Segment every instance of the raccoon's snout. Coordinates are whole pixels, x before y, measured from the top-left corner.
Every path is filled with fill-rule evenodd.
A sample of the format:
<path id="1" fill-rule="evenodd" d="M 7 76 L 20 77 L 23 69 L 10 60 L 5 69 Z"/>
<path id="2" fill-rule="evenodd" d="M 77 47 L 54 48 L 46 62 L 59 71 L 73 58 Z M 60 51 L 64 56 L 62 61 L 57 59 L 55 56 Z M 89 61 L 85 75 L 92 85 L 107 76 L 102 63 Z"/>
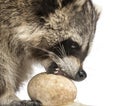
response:
<path id="1" fill-rule="evenodd" d="M 74 80 L 76 81 L 80 81 L 84 80 L 87 76 L 86 72 L 82 69 L 79 69 L 75 76 L 75 77 L 70 76 L 69 74 L 64 71 L 66 70 L 63 70 L 60 68 L 58 66 L 54 61 L 49 67 L 47 71 L 47 73 L 56 74 L 57 75 L 61 75 Z"/>
<path id="2" fill-rule="evenodd" d="M 84 80 L 87 76 L 86 72 L 85 71 L 80 69 L 77 73 L 74 80 L 76 81 L 80 81 Z"/>

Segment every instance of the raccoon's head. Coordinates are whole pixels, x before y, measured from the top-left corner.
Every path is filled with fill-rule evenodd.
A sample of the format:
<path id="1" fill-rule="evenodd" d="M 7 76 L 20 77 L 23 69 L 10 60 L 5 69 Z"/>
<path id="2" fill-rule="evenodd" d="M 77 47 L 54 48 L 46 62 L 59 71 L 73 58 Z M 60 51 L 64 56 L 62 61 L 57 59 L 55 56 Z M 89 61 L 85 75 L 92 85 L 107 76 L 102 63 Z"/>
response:
<path id="1" fill-rule="evenodd" d="M 44 21 L 43 31 L 44 35 L 42 38 L 41 44 L 42 44 L 41 48 L 47 47 L 46 48 L 48 49 L 42 51 L 45 51 L 49 56 L 44 59 L 43 63 L 48 73 L 59 74 L 70 78 L 77 81 L 80 81 L 86 78 L 86 74 L 82 66 L 86 56 L 87 56 L 88 52 L 94 36 L 96 27 L 96 23 L 98 19 L 99 15 L 99 13 L 95 6 L 92 4 L 91 0 L 43 0 L 43 7 L 37 9 L 37 14 L 44 17 L 41 18 L 43 23 L 43 19 Z M 46 5 L 46 10 L 45 8 Z"/>

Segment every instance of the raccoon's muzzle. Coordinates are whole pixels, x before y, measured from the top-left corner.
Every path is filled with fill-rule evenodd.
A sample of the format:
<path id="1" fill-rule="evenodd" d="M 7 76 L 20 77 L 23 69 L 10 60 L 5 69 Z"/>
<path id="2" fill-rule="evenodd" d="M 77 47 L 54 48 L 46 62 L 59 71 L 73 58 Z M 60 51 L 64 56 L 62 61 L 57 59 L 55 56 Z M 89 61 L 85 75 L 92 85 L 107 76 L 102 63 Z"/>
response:
<path id="1" fill-rule="evenodd" d="M 49 67 L 47 71 L 48 75 L 49 74 L 61 75 L 74 80 L 75 81 L 80 81 L 84 80 L 87 76 L 86 72 L 82 69 L 80 68 L 76 74 L 75 77 L 70 76 L 69 74 L 64 71 L 61 70 L 56 63 L 53 62 Z"/>

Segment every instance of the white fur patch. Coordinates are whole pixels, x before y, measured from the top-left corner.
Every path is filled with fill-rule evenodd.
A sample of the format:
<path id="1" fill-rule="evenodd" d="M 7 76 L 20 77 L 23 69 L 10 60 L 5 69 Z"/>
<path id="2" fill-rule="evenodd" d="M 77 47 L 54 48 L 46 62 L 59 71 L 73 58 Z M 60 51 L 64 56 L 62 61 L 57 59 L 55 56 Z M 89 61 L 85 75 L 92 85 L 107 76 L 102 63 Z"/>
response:
<path id="1" fill-rule="evenodd" d="M 30 28 L 26 26 L 21 26 L 19 27 L 18 27 L 16 31 L 17 31 L 17 35 L 18 35 L 20 39 L 28 39 L 29 36 L 30 38 L 30 33 L 29 35 L 30 31 Z"/>
<path id="2" fill-rule="evenodd" d="M 17 32 L 17 34 L 18 38 L 24 41 L 35 40 L 39 40 L 37 38 L 39 37 L 40 40 L 40 36 L 41 38 L 44 33 L 44 30 L 40 30 L 40 29 L 33 26 L 21 26 L 15 29 Z"/>
<path id="3" fill-rule="evenodd" d="M 99 5 L 95 4 L 94 5 L 95 9 L 98 15 L 100 15 L 100 14 L 102 10 L 102 9 Z"/>
<path id="4" fill-rule="evenodd" d="M 74 34 L 71 39 L 75 42 L 77 42 L 81 47 L 82 43 L 82 39 L 79 34 Z"/>

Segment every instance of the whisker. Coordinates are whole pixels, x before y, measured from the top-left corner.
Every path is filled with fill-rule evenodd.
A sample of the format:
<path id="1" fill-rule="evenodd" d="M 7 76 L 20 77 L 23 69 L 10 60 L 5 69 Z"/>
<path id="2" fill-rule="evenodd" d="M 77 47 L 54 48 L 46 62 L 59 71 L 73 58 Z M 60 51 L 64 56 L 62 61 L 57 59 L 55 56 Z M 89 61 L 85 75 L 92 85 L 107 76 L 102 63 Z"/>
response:
<path id="1" fill-rule="evenodd" d="M 60 47 L 58 47 L 58 51 L 61 55 L 61 57 L 66 56 L 64 46 L 59 42 Z"/>
<path id="2" fill-rule="evenodd" d="M 60 55 L 61 57 L 63 54 L 61 52 L 60 48 L 58 47 L 54 47 L 54 49 L 56 49 Z"/>
<path id="3" fill-rule="evenodd" d="M 62 45 L 61 49 L 62 48 L 63 55 L 66 56 L 67 56 L 67 54 L 64 46 Z"/>
<path id="4" fill-rule="evenodd" d="M 29 44 L 29 46 L 34 47 L 32 48 L 38 49 L 46 53 L 45 55 L 49 56 L 53 61 L 59 65 L 63 63 L 62 59 L 54 53 L 48 50 L 42 48 L 36 47 L 33 46 Z M 43 56 L 44 56 L 44 55 L 43 54 Z"/>

